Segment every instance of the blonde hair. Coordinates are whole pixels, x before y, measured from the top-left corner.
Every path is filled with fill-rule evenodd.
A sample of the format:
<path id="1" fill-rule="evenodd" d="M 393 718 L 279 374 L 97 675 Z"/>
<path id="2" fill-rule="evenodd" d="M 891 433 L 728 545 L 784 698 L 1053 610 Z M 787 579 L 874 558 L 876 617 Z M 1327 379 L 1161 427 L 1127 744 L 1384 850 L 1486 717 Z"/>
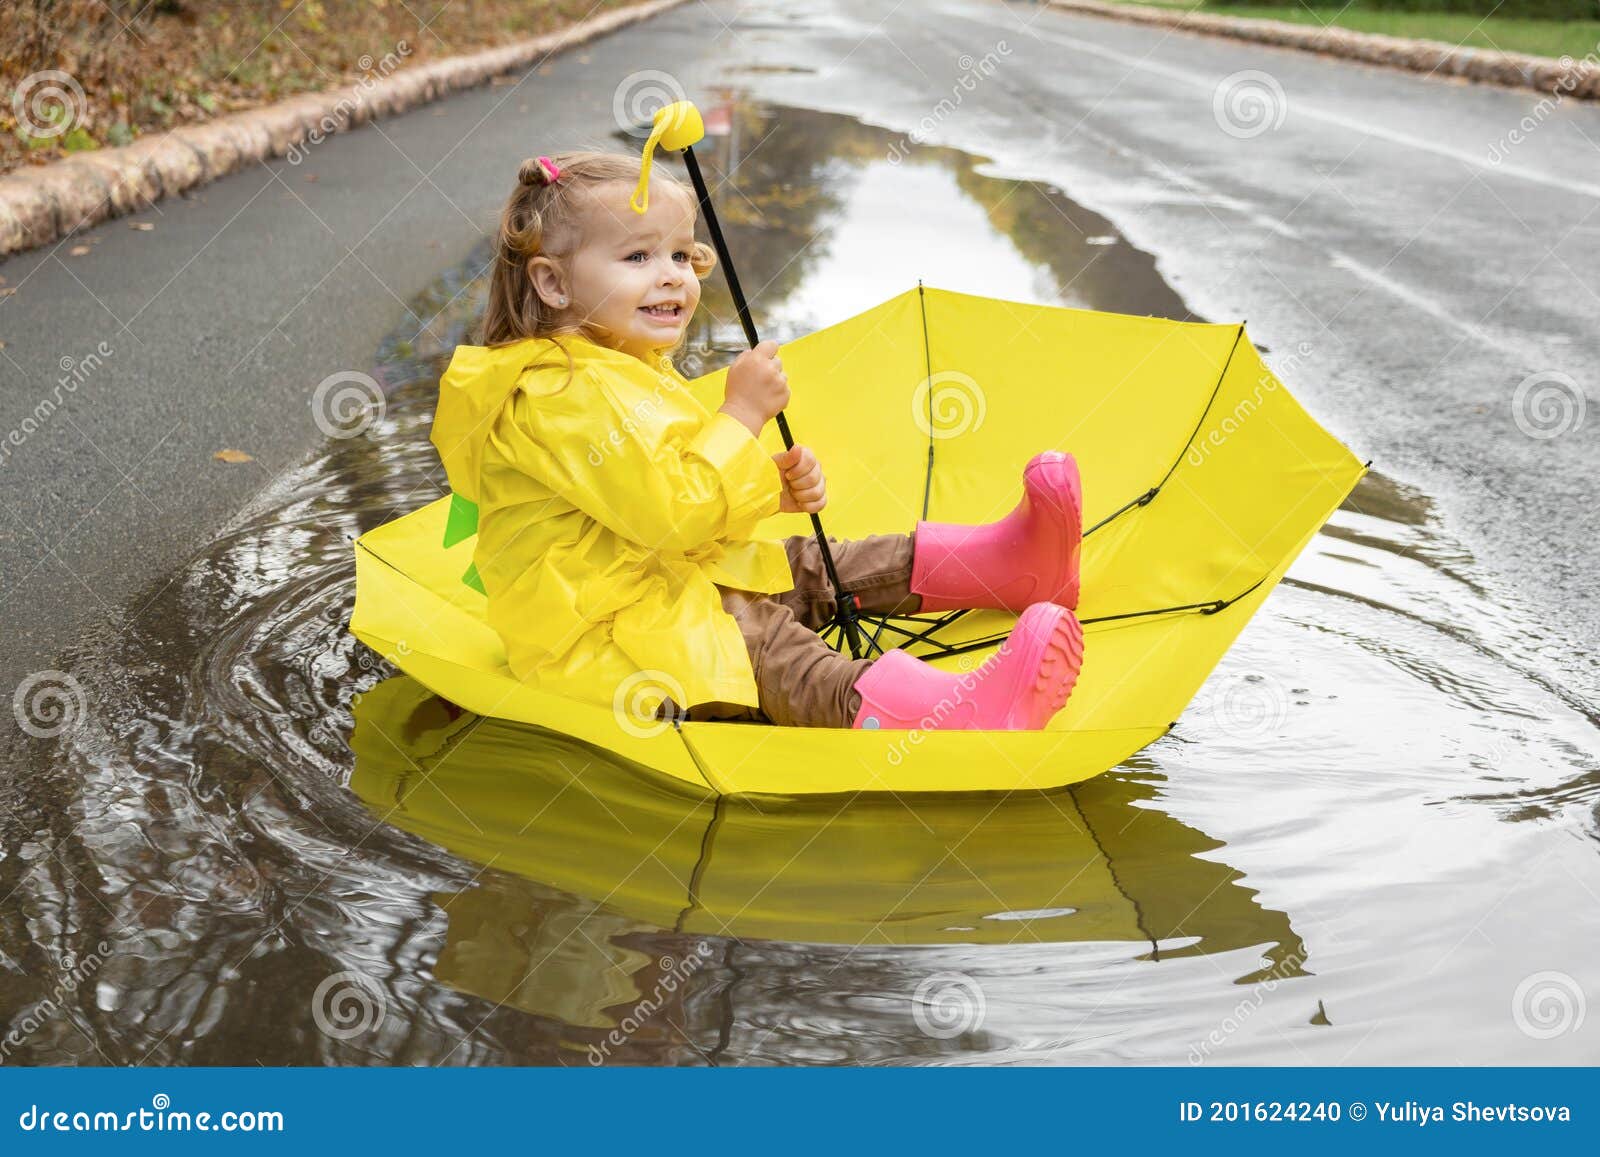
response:
<path id="1" fill-rule="evenodd" d="M 528 265 L 536 255 L 551 258 L 559 267 L 582 244 L 582 217 L 600 185 L 616 182 L 632 187 L 639 179 L 641 162 L 638 156 L 596 151 L 573 151 L 550 156 L 560 175 L 555 179 L 537 158 L 524 159 L 518 171 L 518 183 L 502 211 L 480 340 L 486 346 L 500 346 L 529 338 L 579 332 L 594 339 L 581 323 L 559 322 L 558 311 L 539 298 Z M 704 281 L 716 264 L 712 247 L 696 240 L 691 250 L 690 263 L 697 277 Z M 652 170 L 652 185 L 665 184 L 676 188 L 696 203 L 691 187 L 657 166 Z"/>

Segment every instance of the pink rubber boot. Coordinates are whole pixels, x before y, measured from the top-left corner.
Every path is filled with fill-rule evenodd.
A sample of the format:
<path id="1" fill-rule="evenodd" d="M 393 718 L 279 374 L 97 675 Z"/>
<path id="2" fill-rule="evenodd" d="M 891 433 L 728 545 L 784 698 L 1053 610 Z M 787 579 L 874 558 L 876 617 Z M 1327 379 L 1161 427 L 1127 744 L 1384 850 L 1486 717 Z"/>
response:
<path id="1" fill-rule="evenodd" d="M 853 725 L 855 729 L 986 730 L 1041 730 L 1063 706 L 1075 686 L 1083 658 L 1083 635 L 1071 610 L 1049 603 L 1038 603 L 1026 609 L 996 653 L 975 671 L 957 675 L 942 671 L 900 650 L 891 650 L 870 665 L 854 686 L 863 699 Z"/>
<path id="2" fill-rule="evenodd" d="M 1000 521 L 977 526 L 928 522 L 917 522 L 910 590 L 920 595 L 922 611 L 976 608 L 1020 611 L 1037 602 L 1052 602 L 1074 610 L 1078 603 L 1080 554 L 1082 533 L 1081 482 L 1075 458 L 1064 452 L 1046 451 L 1030 459 L 1023 472 L 1024 495 L 1018 505 Z"/>

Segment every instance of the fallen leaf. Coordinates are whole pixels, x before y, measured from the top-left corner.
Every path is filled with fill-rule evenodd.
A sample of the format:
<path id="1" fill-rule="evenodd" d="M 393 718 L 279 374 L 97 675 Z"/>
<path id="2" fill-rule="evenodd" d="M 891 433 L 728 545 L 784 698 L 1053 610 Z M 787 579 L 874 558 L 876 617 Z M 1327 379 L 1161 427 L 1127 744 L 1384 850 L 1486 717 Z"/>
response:
<path id="1" fill-rule="evenodd" d="M 316 183 L 319 179 L 317 174 L 313 173 L 307 173 L 303 178 L 305 182 L 312 183 Z"/>
<path id="2" fill-rule="evenodd" d="M 3 340 L 0 340 L 0 350 L 4 350 L 7 346 L 8 343 Z"/>
<path id="3" fill-rule="evenodd" d="M 87 255 L 90 251 L 89 245 L 77 245 L 69 249 L 69 255 L 74 256 L 80 256 Z"/>
<path id="4" fill-rule="evenodd" d="M 150 222 L 130 222 L 130 228 L 137 231 L 149 232 L 155 230 L 155 224 Z"/>
<path id="5" fill-rule="evenodd" d="M 217 460 L 229 463 L 240 463 L 254 461 L 253 456 L 241 450 L 230 448 L 225 448 L 214 453 L 213 458 Z"/>
<path id="6" fill-rule="evenodd" d="M 0 297 L 9 297 L 17 292 L 17 288 L 0 288 Z"/>

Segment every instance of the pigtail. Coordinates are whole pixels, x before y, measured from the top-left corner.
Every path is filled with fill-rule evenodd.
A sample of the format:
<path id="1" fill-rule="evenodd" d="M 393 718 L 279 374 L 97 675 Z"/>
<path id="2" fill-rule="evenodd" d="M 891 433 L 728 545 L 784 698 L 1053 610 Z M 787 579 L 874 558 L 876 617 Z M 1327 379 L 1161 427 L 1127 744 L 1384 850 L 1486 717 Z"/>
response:
<path id="1" fill-rule="evenodd" d="M 552 330 L 556 322 L 555 313 L 537 295 L 528 272 L 528 262 L 537 255 L 556 256 L 551 247 L 564 207 L 558 201 L 560 159 L 541 157 L 525 159 L 518 168 L 517 185 L 503 209 L 498 226 L 488 299 L 480 328 L 479 341 L 488 346 L 504 345 Z"/>
<path id="2" fill-rule="evenodd" d="M 558 183 L 560 168 L 550 157 L 540 156 L 526 159 L 521 163 L 518 173 L 518 181 L 521 186 L 544 187 Z"/>

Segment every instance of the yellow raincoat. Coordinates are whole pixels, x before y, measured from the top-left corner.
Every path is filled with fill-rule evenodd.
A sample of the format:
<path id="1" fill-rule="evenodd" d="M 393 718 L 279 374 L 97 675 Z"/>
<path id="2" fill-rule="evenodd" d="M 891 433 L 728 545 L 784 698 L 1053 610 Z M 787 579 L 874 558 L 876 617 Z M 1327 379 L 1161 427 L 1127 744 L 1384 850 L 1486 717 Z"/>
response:
<path id="1" fill-rule="evenodd" d="M 656 366 L 573 334 L 490 348 L 460 345 L 442 381 L 432 434 L 456 496 L 477 504 L 477 542 L 472 562 L 487 598 L 487 620 L 504 642 L 509 667 L 519 679 L 548 691 L 610 705 L 640 684 L 688 704 L 712 701 L 758 706 L 751 664 L 737 624 L 722 608 L 716 584 L 767 594 L 792 589 L 792 575 L 781 543 L 749 539 L 757 523 L 780 509 L 781 478 L 769 454 L 739 421 L 701 405 L 667 357 Z"/>

